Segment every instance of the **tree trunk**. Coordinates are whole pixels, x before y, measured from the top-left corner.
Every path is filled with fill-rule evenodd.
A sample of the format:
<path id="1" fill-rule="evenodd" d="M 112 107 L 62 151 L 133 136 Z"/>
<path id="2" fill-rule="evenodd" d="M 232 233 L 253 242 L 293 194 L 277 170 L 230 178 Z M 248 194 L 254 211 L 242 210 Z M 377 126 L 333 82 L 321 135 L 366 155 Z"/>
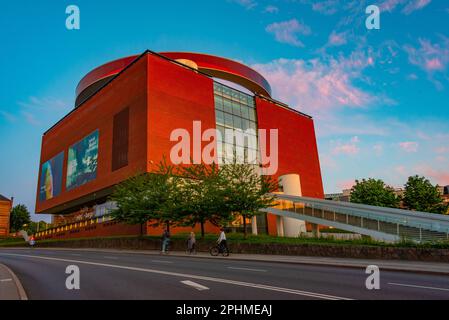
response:
<path id="1" fill-rule="evenodd" d="M 170 222 L 168 221 L 166 222 L 167 230 L 169 233 L 170 231 Z"/>
<path id="2" fill-rule="evenodd" d="M 204 221 L 202 219 L 200 223 L 201 225 L 201 239 L 204 239 L 205 233 L 204 225 Z"/>
<path id="3" fill-rule="evenodd" d="M 244 233 L 244 239 L 248 238 L 247 237 L 247 232 L 246 221 L 246 217 L 247 216 L 243 215 L 243 219 Z"/>
<path id="4" fill-rule="evenodd" d="M 140 237 L 143 237 L 143 229 L 144 223 L 141 223 L 140 226 Z"/>

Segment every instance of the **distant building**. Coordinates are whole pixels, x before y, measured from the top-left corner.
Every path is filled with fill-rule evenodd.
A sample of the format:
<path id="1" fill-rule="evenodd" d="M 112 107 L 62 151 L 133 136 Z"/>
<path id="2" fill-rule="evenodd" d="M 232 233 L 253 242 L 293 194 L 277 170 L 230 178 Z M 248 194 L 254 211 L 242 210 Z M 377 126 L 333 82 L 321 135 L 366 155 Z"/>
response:
<path id="1" fill-rule="evenodd" d="M 13 202 L 13 198 L 9 199 L 0 194 L 0 238 L 8 236 L 10 227 L 10 213 L 12 208 Z"/>
<path id="2" fill-rule="evenodd" d="M 341 193 L 339 193 L 325 194 L 325 199 L 328 200 L 339 201 L 346 202 L 350 202 L 351 189 L 346 189 Z"/>

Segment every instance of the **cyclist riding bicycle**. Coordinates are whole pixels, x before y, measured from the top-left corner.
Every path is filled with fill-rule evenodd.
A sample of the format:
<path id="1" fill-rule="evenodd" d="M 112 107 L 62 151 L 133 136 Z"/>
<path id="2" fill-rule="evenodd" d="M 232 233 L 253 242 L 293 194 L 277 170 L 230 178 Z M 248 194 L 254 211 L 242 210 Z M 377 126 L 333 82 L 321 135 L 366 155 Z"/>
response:
<path id="1" fill-rule="evenodd" d="M 220 228 L 221 232 L 219 237 L 217 241 L 218 244 L 220 249 L 220 252 L 223 252 L 225 248 L 227 252 L 228 250 L 229 252 L 227 245 L 227 240 L 224 228 Z"/>

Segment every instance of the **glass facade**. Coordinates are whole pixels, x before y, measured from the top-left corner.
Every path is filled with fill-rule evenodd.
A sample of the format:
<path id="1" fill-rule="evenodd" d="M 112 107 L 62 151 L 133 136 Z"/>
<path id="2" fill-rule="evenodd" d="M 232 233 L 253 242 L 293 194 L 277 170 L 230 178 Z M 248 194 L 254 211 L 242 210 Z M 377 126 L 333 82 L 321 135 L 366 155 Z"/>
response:
<path id="1" fill-rule="evenodd" d="M 244 163 L 257 164 L 259 156 L 257 129 L 257 117 L 254 97 L 216 82 L 214 82 L 215 109 L 216 119 L 216 127 L 219 133 L 217 139 L 218 157 L 221 163 L 232 163 L 236 161 L 240 163 Z"/>

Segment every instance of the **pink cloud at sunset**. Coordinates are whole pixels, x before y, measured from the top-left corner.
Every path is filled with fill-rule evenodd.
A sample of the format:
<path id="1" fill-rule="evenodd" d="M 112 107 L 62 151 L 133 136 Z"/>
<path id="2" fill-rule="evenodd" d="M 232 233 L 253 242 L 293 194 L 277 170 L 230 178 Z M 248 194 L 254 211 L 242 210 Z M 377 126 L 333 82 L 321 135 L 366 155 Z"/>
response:
<path id="1" fill-rule="evenodd" d="M 417 142 L 413 142 L 409 141 L 411 142 L 403 142 L 399 143 L 399 147 L 404 151 L 410 153 L 414 153 L 418 151 L 419 144 Z"/>

